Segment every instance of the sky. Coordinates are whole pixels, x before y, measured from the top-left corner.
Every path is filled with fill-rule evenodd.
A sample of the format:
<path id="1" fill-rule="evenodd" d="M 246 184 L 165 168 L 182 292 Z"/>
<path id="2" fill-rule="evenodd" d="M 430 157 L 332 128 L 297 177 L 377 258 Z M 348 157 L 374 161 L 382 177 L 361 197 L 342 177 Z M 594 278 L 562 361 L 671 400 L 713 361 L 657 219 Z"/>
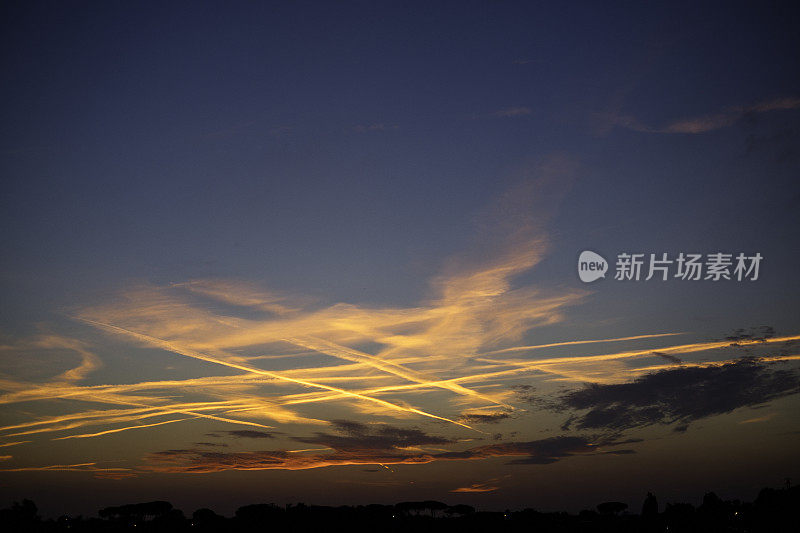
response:
<path id="1" fill-rule="evenodd" d="M 349 505 L 431 499 L 489 509 L 581 510 L 609 500 L 624 501 L 637 513 L 647 491 L 666 501 L 698 502 L 706 491 L 750 501 L 761 488 L 800 479 L 800 341 L 800 215 L 800 37 L 800 10 L 791 2 L 698 3 L 390 2 L 33 2 L 2 3 L 0 160 L 0 505 L 31 497 L 44 515 L 93 514 L 102 506 L 165 499 L 188 512 L 206 506 L 226 515 L 248 503 Z M 596 253 L 606 269 L 598 280 L 581 281 L 579 259 L 584 250 Z M 701 269 L 696 279 L 680 270 L 692 253 Z M 625 267 L 625 258 L 643 261 L 639 277 Z M 648 271 L 656 258 L 667 271 Z"/>

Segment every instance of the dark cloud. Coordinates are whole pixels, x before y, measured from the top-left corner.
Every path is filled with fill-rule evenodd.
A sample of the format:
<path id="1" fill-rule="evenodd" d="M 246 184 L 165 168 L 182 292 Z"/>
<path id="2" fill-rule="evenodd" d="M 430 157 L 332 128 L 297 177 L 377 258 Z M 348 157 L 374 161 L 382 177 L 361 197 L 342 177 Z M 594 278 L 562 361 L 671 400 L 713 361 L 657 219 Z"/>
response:
<path id="1" fill-rule="evenodd" d="M 197 446 L 214 447 L 228 447 L 228 445 L 223 443 L 202 442 L 196 442 L 193 444 Z"/>
<path id="2" fill-rule="evenodd" d="M 332 422 L 335 428 L 345 435 L 341 435 L 319 432 L 311 437 L 293 437 L 296 441 L 305 443 L 325 446 L 340 451 L 383 450 L 389 450 L 424 445 L 437 445 L 450 444 L 455 441 L 447 438 L 431 435 L 414 428 L 408 429 L 385 425 L 367 425 L 352 421 L 336 420 Z"/>
<path id="3" fill-rule="evenodd" d="M 740 407 L 756 406 L 777 398 L 800 392 L 800 377 L 795 370 L 775 369 L 775 364 L 767 364 L 755 358 L 745 358 L 734 362 L 716 366 L 675 368 L 646 375 L 628 383 L 609 385 L 591 384 L 565 394 L 560 399 L 560 407 L 573 410 L 588 411 L 581 415 L 573 415 L 564 426 L 569 427 L 574 421 L 579 429 L 596 428 L 619 430 L 648 425 L 678 423 L 685 426 L 695 420 L 730 412 Z"/>
<path id="4" fill-rule="evenodd" d="M 741 328 L 737 329 L 730 335 L 725 337 L 725 339 L 733 342 L 746 341 L 764 341 L 775 336 L 775 330 L 770 326 L 761 326 L 757 327 L 754 327 L 747 330 Z"/>
<path id="5" fill-rule="evenodd" d="M 572 415 L 568 417 L 568 419 L 561 425 L 560 429 L 563 431 L 567 431 L 570 427 L 573 422 L 578 418 L 576 415 Z"/>
<path id="6" fill-rule="evenodd" d="M 597 440 L 596 443 L 599 446 L 617 446 L 637 443 L 644 442 L 644 439 L 638 438 L 631 438 L 623 440 L 619 440 L 619 434 L 613 435 Z"/>
<path id="7" fill-rule="evenodd" d="M 538 400 L 534 395 L 535 390 L 534 386 L 521 384 L 510 387 L 514 393 L 515 400 L 530 403 L 534 403 Z"/>
<path id="8" fill-rule="evenodd" d="M 285 450 L 228 453 L 199 450 L 188 450 L 176 449 L 152 453 L 146 459 L 151 470 L 162 472 L 189 473 L 212 472 L 228 470 L 305 469 L 342 465 L 362 465 L 421 464 L 438 461 L 479 460 L 495 457 L 519 457 L 507 463 L 517 465 L 540 464 L 550 464 L 575 455 L 593 455 L 605 453 L 600 448 L 617 446 L 634 441 L 618 441 L 608 438 L 600 440 L 581 436 L 559 436 L 534 441 L 498 443 L 470 448 L 465 450 L 430 453 L 409 448 L 399 448 L 398 444 L 420 441 L 442 443 L 454 443 L 451 439 L 426 435 L 420 431 L 383 427 L 368 435 L 346 436 L 319 434 L 314 437 L 294 439 L 303 442 L 330 445 L 334 448 L 331 453 L 311 454 L 292 453 Z M 382 440 L 374 441 L 369 438 L 381 438 L 387 435 L 414 435 L 413 439 L 403 438 L 390 444 Z M 612 451 L 618 454 L 634 453 L 630 450 Z M 336 439 L 366 439 L 357 442 Z"/>
<path id="9" fill-rule="evenodd" d="M 578 454 L 590 453 L 595 449 L 591 442 L 585 438 L 581 437 L 553 437 L 547 439 L 517 444 L 518 451 L 523 451 L 529 456 L 524 458 L 511 460 L 508 464 L 551 464 L 563 458 Z"/>
<path id="10" fill-rule="evenodd" d="M 492 413 L 463 413 L 460 418 L 460 421 L 467 424 L 474 423 L 498 423 L 503 420 L 510 418 L 509 413 L 497 412 Z"/>
<path id="11" fill-rule="evenodd" d="M 629 449 L 620 449 L 622 450 L 617 450 L 607 451 L 601 452 L 601 454 L 608 455 L 608 454 L 615 455 L 627 455 L 636 453 L 635 450 Z"/>
<path id="12" fill-rule="evenodd" d="M 351 435 L 362 435 L 369 432 L 370 426 L 354 421 L 338 419 L 336 420 L 332 420 L 331 423 L 337 431 Z"/>
<path id="13" fill-rule="evenodd" d="M 654 350 L 653 354 L 667 360 L 667 361 L 678 364 L 682 363 L 681 359 L 673 355 L 661 352 L 655 351 Z"/>
<path id="14" fill-rule="evenodd" d="M 456 459 L 482 459 L 492 457 L 515 456 L 528 456 L 518 459 L 511 460 L 506 464 L 550 464 L 567 457 L 580 454 L 591 454 L 597 452 L 600 447 L 617 445 L 629 442 L 617 442 L 610 439 L 599 443 L 596 439 L 579 436 L 558 436 L 533 441 L 504 443 L 482 446 L 458 452 L 444 452 L 434 456 L 437 460 Z"/>

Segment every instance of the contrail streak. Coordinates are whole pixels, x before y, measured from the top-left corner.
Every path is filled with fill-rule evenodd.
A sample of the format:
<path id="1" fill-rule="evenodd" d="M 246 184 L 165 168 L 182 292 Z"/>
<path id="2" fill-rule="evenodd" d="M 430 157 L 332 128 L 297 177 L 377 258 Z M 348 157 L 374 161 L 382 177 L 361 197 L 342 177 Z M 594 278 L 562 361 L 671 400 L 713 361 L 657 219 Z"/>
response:
<path id="1" fill-rule="evenodd" d="M 214 410 L 237 404 L 231 401 L 225 402 L 217 402 L 224 405 L 217 405 L 212 402 L 185 404 L 190 408 L 181 408 L 181 403 L 173 406 L 148 406 L 144 404 L 116 399 L 106 400 L 103 396 L 93 397 L 93 401 L 109 401 L 113 403 L 122 403 L 141 407 L 141 409 L 100 411 L 85 412 L 42 420 L 28 423 L 2 427 L 0 431 L 44 425 L 70 421 L 70 423 L 52 427 L 48 427 L 7 434 L 7 437 L 66 430 L 89 425 L 110 424 L 173 414 L 187 414 L 195 418 L 205 418 L 230 423 L 259 427 L 265 429 L 273 429 L 275 427 L 254 422 L 231 419 L 200 412 L 197 410 Z M 91 418 L 101 418 L 98 420 L 86 420 Z"/>
<path id="2" fill-rule="evenodd" d="M 63 440 L 75 438 L 87 438 L 100 436 L 129 430 L 145 428 L 157 426 L 194 419 L 194 417 L 188 418 L 164 421 L 150 424 L 139 425 L 120 428 L 89 434 L 74 435 L 56 438 L 51 440 Z"/>
<path id="3" fill-rule="evenodd" d="M 215 409 L 214 404 L 222 404 L 215 408 L 222 408 L 227 405 L 236 405 L 235 401 L 226 401 L 224 402 L 198 402 L 187 404 L 177 404 L 170 406 L 161 406 L 132 409 L 119 409 L 88 411 L 67 415 L 52 417 L 31 422 L 0 427 L 0 431 L 32 427 L 42 425 L 48 425 L 78 420 L 83 420 L 95 418 L 105 418 L 108 422 L 126 421 L 138 418 L 145 418 L 183 412 L 178 408 L 183 407 L 187 409 Z"/>
<path id="4" fill-rule="evenodd" d="M 634 336 L 615 338 L 587 340 L 559 342 L 546 344 L 526 346 L 514 347 L 487 352 L 482 355 L 488 355 L 519 351 L 523 351 L 546 348 L 553 347 L 575 345 L 595 343 L 614 342 L 643 339 L 656 338 L 669 336 L 682 335 L 686 333 L 680 332 L 671 333 L 650 334 Z"/>
<path id="5" fill-rule="evenodd" d="M 66 465 L 52 465 L 40 467 L 23 467 L 8 469 L 0 469 L 0 471 L 5 472 L 45 471 L 68 471 L 91 472 L 128 472 L 134 469 L 129 468 L 97 468 L 95 462 L 90 462 L 86 463 L 82 463 Z"/>
<path id="6" fill-rule="evenodd" d="M 53 470 L 57 471 L 76 470 L 86 470 L 79 467 L 90 467 L 96 465 L 95 461 L 94 462 L 82 463 L 67 465 L 52 465 L 41 467 L 23 467 L 11 469 L 2 469 L 2 471 L 10 472 L 31 471 L 49 471 Z"/>
<path id="7" fill-rule="evenodd" d="M 541 366 L 545 366 L 566 363 L 575 363 L 622 359 L 636 357 L 644 355 L 653 355 L 654 351 L 665 353 L 691 353 L 729 347 L 735 344 L 740 346 L 791 341 L 800 339 L 800 335 L 796 336 L 778 337 L 763 340 L 748 340 L 735 342 L 727 341 L 721 341 L 670 346 L 670 347 L 642 350 L 587 356 L 550 358 L 531 361 L 515 360 L 503 360 L 476 358 L 476 361 L 505 364 L 511 366 L 519 366 L 537 369 Z"/>
<path id="8" fill-rule="evenodd" d="M 15 442 L 12 442 L 0 444 L 0 447 L 6 447 L 18 445 L 31 442 L 32 441 L 19 441 Z"/>
<path id="9" fill-rule="evenodd" d="M 263 375 L 309 387 L 314 387 L 340 393 L 350 397 L 372 402 L 394 410 L 398 410 L 448 422 L 471 430 L 478 431 L 474 428 L 459 422 L 414 408 L 401 406 L 387 401 L 338 388 L 297 378 L 293 378 L 276 373 L 236 363 L 225 361 L 221 359 L 175 346 L 166 341 L 131 331 L 121 327 L 82 318 L 79 319 L 99 327 L 137 338 L 150 344 L 158 346 L 178 354 L 244 371 Z"/>
<path id="10" fill-rule="evenodd" d="M 424 386 L 440 387 L 462 395 L 475 397 L 491 403 L 513 409 L 513 407 L 490 397 L 481 394 L 450 381 L 436 380 L 398 364 L 346 347 L 320 339 L 307 339 L 289 338 L 284 340 L 290 343 L 336 357 L 355 362 L 364 363 L 372 367 Z"/>

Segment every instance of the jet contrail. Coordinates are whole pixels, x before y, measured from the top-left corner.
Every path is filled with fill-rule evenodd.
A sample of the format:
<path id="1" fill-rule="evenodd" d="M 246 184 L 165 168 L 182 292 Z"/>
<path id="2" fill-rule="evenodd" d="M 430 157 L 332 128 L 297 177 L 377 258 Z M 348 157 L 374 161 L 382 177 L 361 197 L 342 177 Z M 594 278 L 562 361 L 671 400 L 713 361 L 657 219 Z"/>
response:
<path id="1" fill-rule="evenodd" d="M 368 401 L 396 410 L 417 414 L 423 416 L 448 422 L 471 430 L 478 431 L 470 426 L 459 422 L 414 408 L 401 406 L 387 401 L 338 388 L 298 378 L 294 378 L 242 364 L 230 362 L 204 354 L 175 346 L 166 341 L 119 327 L 83 318 L 78 319 L 101 328 L 125 334 L 163 348 L 174 353 L 248 372 L 263 375 L 309 387 L 319 388 L 343 394 L 350 397 Z"/>
<path id="2" fill-rule="evenodd" d="M 734 343 L 730 341 L 719 341 L 670 346 L 663 348 L 621 352 L 588 356 L 550 358 L 535 360 L 505 360 L 476 358 L 477 361 L 518 367 L 522 369 L 538 370 L 550 373 L 559 373 L 549 367 L 561 364 L 568 364 L 615 360 L 643 356 L 653 355 L 654 351 L 665 353 L 692 353 L 730 347 L 734 344 L 741 346 L 760 344 L 792 341 L 800 339 L 800 335 L 770 338 L 765 340 L 748 340 L 738 341 Z"/>
<path id="3" fill-rule="evenodd" d="M 138 425 L 108 430 L 91 434 L 72 435 L 51 439 L 54 440 L 63 440 L 75 438 L 88 438 L 130 430 L 151 427 L 194 419 L 194 417 L 190 418 L 186 418 L 159 422 L 151 424 Z"/>
<path id="4" fill-rule="evenodd" d="M 372 367 L 424 386 L 428 385 L 443 388 L 462 395 L 475 397 L 494 404 L 512 409 L 514 407 L 447 380 L 437 380 L 393 362 L 387 361 L 371 355 L 321 339 L 307 338 L 308 339 L 288 338 L 284 341 L 342 359 L 366 364 Z"/>
<path id="5" fill-rule="evenodd" d="M 561 342 L 537 345 L 514 347 L 487 352 L 482 355 L 489 355 L 509 352 L 539 349 L 553 347 L 575 345 L 595 343 L 614 342 L 643 339 L 664 337 L 668 336 L 683 335 L 683 332 L 676 332 L 674 333 L 650 334 L 616 338 L 600 339 L 589 340 L 571 341 Z"/>

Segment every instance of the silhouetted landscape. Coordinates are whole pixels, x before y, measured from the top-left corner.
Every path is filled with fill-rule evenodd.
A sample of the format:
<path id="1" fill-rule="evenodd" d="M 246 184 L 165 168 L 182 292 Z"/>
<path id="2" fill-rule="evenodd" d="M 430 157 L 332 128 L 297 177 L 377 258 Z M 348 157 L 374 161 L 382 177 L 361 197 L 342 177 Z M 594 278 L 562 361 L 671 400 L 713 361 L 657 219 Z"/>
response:
<path id="1" fill-rule="evenodd" d="M 706 493 L 698 507 L 689 503 L 671 502 L 661 507 L 656 495 L 648 493 L 639 507 L 609 500 L 575 514 L 564 512 L 542 512 L 528 508 L 517 511 L 480 512 L 470 505 L 450 505 L 437 501 L 407 501 L 395 505 L 321 506 L 300 503 L 283 506 L 267 503 L 245 505 L 237 509 L 233 517 L 222 516 L 207 508 L 197 509 L 189 515 L 165 501 L 126 504 L 99 509 L 97 517 L 67 516 L 46 520 L 40 518 L 36 504 L 26 499 L 0 510 L 0 524 L 5 531 L 189 531 L 220 532 L 293 531 L 318 531 L 336 526 L 353 531 L 479 531 L 594 532 L 788 532 L 797 530 L 800 486 L 780 488 L 763 488 L 753 503 L 736 500 L 724 501 L 712 492 Z"/>

